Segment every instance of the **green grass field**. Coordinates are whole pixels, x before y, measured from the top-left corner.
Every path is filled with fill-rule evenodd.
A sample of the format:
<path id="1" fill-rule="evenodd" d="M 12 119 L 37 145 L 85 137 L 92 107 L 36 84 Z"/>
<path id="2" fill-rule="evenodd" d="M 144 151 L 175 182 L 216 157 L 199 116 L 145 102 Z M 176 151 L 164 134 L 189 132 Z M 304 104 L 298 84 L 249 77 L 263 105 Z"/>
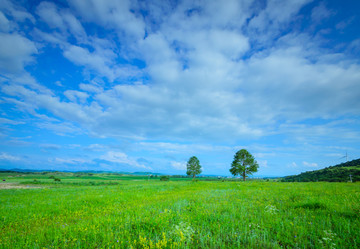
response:
<path id="1" fill-rule="evenodd" d="M 55 176 L 61 178 L 61 182 L 55 183 L 48 175 L 14 174 L 10 177 L 2 172 L 0 180 L 7 179 L 0 184 L 21 188 L 0 189 L 0 248 L 360 248 L 360 183 L 303 183 L 259 182 L 255 181 L 243 182 L 202 181 L 194 182 L 186 180 L 162 182 L 158 178 L 149 180 L 143 176 L 121 176 L 101 174 L 90 176 L 86 175 L 75 177 L 72 173 Z"/>

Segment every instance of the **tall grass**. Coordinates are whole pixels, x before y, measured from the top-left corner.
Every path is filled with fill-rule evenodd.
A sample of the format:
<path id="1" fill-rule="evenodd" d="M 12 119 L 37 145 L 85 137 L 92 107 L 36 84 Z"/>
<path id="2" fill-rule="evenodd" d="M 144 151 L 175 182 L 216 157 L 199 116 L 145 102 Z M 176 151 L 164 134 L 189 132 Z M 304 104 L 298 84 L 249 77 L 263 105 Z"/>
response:
<path id="1" fill-rule="evenodd" d="M 289 183 L 267 182 L 204 182 L 172 181 L 166 182 L 141 180 L 143 181 L 122 181 L 116 185 L 79 185 L 53 184 L 49 187 L 32 189 L 0 189 L 0 248 L 6 248 L 360 248 L 360 201 L 360 185 L 347 183 Z"/>

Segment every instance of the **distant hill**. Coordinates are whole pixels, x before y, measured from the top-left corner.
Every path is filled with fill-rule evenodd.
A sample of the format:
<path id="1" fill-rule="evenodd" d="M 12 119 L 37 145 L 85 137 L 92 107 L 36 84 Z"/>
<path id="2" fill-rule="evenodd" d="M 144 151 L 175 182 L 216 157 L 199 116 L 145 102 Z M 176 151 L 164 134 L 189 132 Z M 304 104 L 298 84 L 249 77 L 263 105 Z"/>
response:
<path id="1" fill-rule="evenodd" d="M 281 179 L 284 182 L 301 182 L 318 181 L 341 182 L 346 182 L 350 180 L 350 174 L 352 177 L 352 182 L 360 181 L 360 159 L 353 160 L 333 166 L 330 166 L 326 168 L 318 170 L 310 171 L 305 172 L 298 175 L 287 176 Z"/>
<path id="2" fill-rule="evenodd" d="M 52 172 L 75 173 L 82 174 L 80 173 L 90 174 L 88 173 L 97 174 L 118 174 L 142 176 L 143 175 L 162 175 L 161 173 L 147 172 L 134 172 L 114 171 L 97 171 L 93 170 L 77 171 L 61 170 L 63 171 L 55 170 L 50 170 L 44 169 L 40 170 L 32 169 L 21 169 L 17 168 L 7 169 L 1 169 L 0 167 L 0 173 L 23 173 L 27 174 L 28 173 L 32 173 L 43 174 Z"/>

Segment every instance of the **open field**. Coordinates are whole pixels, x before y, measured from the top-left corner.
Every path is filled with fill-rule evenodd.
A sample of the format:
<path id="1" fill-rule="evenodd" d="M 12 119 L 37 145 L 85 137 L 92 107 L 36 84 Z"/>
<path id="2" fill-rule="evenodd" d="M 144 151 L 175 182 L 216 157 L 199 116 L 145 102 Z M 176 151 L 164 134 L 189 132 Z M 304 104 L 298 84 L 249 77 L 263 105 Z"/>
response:
<path id="1" fill-rule="evenodd" d="M 27 187 L 0 189 L 0 248 L 360 248 L 360 183 L 305 183 L 204 181 L 192 182 L 187 180 L 162 182 L 158 178 L 149 180 L 143 176 L 134 177 L 98 174 L 75 176 L 70 174 L 54 175 L 61 178 L 61 182 L 56 182 L 47 175 L 15 174 L 0 173 L 0 180 L 5 179 L 0 185 L 9 184 Z"/>

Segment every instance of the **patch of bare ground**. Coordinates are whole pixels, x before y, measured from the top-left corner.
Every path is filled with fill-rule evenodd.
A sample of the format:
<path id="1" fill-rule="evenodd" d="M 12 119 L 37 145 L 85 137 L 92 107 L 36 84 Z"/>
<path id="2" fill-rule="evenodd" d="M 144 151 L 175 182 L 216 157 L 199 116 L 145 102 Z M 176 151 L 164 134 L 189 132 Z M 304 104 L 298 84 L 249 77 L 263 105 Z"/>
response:
<path id="1" fill-rule="evenodd" d="M 39 188 L 43 188 L 41 187 L 29 185 L 21 185 L 17 183 L 0 183 L 0 190 L 3 189 L 26 189 Z"/>

